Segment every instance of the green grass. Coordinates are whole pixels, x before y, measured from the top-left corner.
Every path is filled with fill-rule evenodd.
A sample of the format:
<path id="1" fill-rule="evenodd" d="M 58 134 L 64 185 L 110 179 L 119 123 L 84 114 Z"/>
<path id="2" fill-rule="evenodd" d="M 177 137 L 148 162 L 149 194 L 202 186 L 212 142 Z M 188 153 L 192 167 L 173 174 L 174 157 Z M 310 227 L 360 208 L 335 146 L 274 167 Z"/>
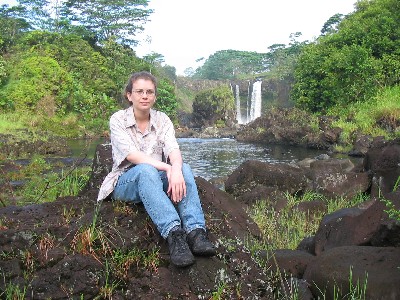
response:
<path id="1" fill-rule="evenodd" d="M 16 130 L 20 130 L 26 128 L 25 122 L 21 119 L 24 117 L 19 114 L 15 113 L 10 113 L 8 114 L 0 114 L 0 134 L 9 134 L 15 132 Z"/>
<path id="2" fill-rule="evenodd" d="M 360 133 L 373 136 L 383 136 L 388 139 L 400 137 L 400 131 L 398 125 L 400 122 L 400 86 L 394 86 L 396 87 L 385 88 L 374 98 L 367 101 L 354 103 L 344 107 L 340 106 L 331 108 L 328 112 L 329 115 L 339 116 L 339 119 L 333 122 L 333 126 L 339 127 L 343 129 L 341 136 L 341 143 L 352 143 L 355 134 Z"/>
<path id="3" fill-rule="evenodd" d="M 17 202 L 11 204 L 18 205 L 26 205 L 36 203 L 52 202 L 59 197 L 70 196 L 77 196 L 87 183 L 89 179 L 91 171 L 91 167 L 87 166 L 81 167 L 74 166 L 69 168 L 64 168 L 62 164 L 57 167 L 61 167 L 61 171 L 57 172 L 51 171 L 51 166 L 46 162 L 42 156 L 38 155 L 34 155 L 29 164 L 15 171 L 5 174 L 5 180 L 10 181 L 21 180 L 26 181 L 20 189 L 13 191 L 9 187 L 8 192 L 10 197 L 6 197 L 7 189 L 3 190 L 4 199 L 11 198 L 17 199 Z"/>
<path id="4" fill-rule="evenodd" d="M 50 135 L 68 138 L 75 138 L 93 136 L 99 136 L 108 129 L 108 119 L 95 118 L 83 120 L 78 114 L 70 113 L 63 116 L 58 116 L 56 115 L 51 117 L 40 114 L 36 114 L 28 111 L 24 112 L 19 111 L 15 112 L 0 113 L 0 134 L 11 134 L 15 139 L 26 140 L 36 140 L 43 139 L 47 136 Z M 41 133 L 46 132 L 46 134 Z"/>
<path id="5" fill-rule="evenodd" d="M 12 283 L 8 284 L 7 284 L 4 292 L 0 293 L 0 295 L 1 299 L 10 300 L 24 300 L 26 295 L 26 287 L 21 288 L 19 285 L 11 284 Z"/>
<path id="6" fill-rule="evenodd" d="M 356 196 L 349 200 L 343 197 L 329 200 L 318 194 L 310 192 L 298 197 L 287 195 L 288 205 L 283 209 L 277 212 L 269 206 L 266 201 L 259 201 L 250 208 L 249 213 L 257 224 L 261 231 L 263 236 L 263 242 L 248 247 L 252 247 L 252 252 L 258 250 L 265 250 L 270 251 L 278 249 L 295 249 L 304 238 L 315 234 L 319 226 L 322 219 L 325 214 L 321 212 L 312 215 L 308 212 L 298 210 L 294 207 L 301 202 L 315 200 L 321 200 L 325 202 L 327 206 L 327 214 L 331 213 L 345 207 L 351 207 L 366 201 L 366 196 L 362 194 Z"/>
<path id="7" fill-rule="evenodd" d="M 273 251 L 280 249 L 296 249 L 299 244 L 304 238 L 315 235 L 320 225 L 321 220 L 325 215 L 336 211 L 343 208 L 352 207 L 364 202 L 368 199 L 367 195 L 359 194 L 351 199 L 347 199 L 343 197 L 338 197 L 334 199 L 328 199 L 321 195 L 314 192 L 308 192 L 299 197 L 288 194 L 286 195 L 287 201 L 287 206 L 279 211 L 272 209 L 268 202 L 262 200 L 257 202 L 249 209 L 249 213 L 260 229 L 262 234 L 261 240 L 250 240 L 246 241 L 246 246 L 260 266 L 265 266 L 265 262 L 270 258 L 274 258 Z M 298 289 L 293 282 L 288 282 L 288 275 L 266 269 L 265 272 L 269 283 L 278 286 L 288 285 L 291 292 L 290 296 L 283 293 L 279 287 L 276 291 L 276 299 L 298 299 Z M 320 200 L 326 203 L 327 210 L 325 213 L 319 212 L 313 214 L 295 209 L 297 205 L 302 202 L 311 201 Z M 350 274 L 349 282 L 350 286 L 350 294 L 348 299 L 366 299 L 364 298 L 356 298 L 361 295 L 365 295 L 366 283 L 354 285 Z M 261 251 L 266 251 L 267 259 L 259 259 L 258 254 Z M 336 290 L 338 296 L 340 291 Z"/>
<path id="8" fill-rule="evenodd" d="M 88 166 L 83 168 L 78 168 L 71 171 L 66 171 L 62 170 L 61 173 L 56 173 L 52 172 L 47 174 L 33 176 L 23 187 L 17 194 L 22 199 L 20 205 L 25 205 L 35 203 L 54 202 L 58 197 L 71 196 L 77 196 L 89 179 L 91 169 Z"/>

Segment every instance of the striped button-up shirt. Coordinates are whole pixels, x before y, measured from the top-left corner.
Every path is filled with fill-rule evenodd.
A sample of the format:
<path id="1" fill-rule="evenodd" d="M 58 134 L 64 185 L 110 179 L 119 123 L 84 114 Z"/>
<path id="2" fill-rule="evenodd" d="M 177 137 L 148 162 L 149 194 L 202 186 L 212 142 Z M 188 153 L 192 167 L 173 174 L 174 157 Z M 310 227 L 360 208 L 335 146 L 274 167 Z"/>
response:
<path id="1" fill-rule="evenodd" d="M 125 158 L 131 153 L 139 151 L 148 155 L 160 161 L 166 160 L 171 152 L 175 149 L 179 149 L 175 134 L 174 126 L 170 119 L 165 113 L 151 109 L 149 127 L 142 133 L 137 126 L 133 111 L 133 107 L 121 110 L 113 114 L 110 119 L 110 133 L 112 149 L 113 165 L 112 171 L 106 176 L 100 188 L 97 200 L 100 201 L 104 199 L 112 193 L 120 175 L 133 165 Z"/>

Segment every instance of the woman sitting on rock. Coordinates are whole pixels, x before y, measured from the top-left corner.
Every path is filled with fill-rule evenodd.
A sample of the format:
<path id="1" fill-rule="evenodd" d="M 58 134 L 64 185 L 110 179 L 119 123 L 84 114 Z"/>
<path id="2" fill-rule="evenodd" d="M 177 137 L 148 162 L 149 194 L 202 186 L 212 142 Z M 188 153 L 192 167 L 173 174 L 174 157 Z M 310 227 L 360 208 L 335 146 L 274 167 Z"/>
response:
<path id="1" fill-rule="evenodd" d="M 172 122 L 166 114 L 152 109 L 156 99 L 157 91 L 156 78 L 148 72 L 139 72 L 131 75 L 125 89 L 125 97 L 132 105 L 128 108 L 114 113 L 110 119 L 110 132 L 112 148 L 113 164 L 112 170 L 106 177 L 101 186 L 98 197 L 99 202 L 110 195 L 112 199 L 137 203 L 142 202 L 147 212 L 162 236 L 167 240 L 172 263 L 179 267 L 189 266 L 195 262 L 194 255 L 211 256 L 215 255 L 215 247 L 207 238 L 204 215 L 202 209 L 194 177 L 189 166 L 183 162 Z"/>

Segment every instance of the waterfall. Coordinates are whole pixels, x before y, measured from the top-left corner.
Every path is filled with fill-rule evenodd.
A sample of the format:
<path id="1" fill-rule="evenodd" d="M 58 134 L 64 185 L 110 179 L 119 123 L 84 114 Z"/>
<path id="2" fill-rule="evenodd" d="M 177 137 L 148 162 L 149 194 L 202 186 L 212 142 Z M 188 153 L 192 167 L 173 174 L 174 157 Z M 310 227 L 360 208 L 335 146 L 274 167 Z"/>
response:
<path id="1" fill-rule="evenodd" d="M 236 106 L 236 110 L 237 116 L 236 114 L 236 119 L 238 123 L 239 124 L 243 124 L 242 117 L 241 118 L 241 113 L 240 96 L 239 85 L 235 85 L 235 92 Z"/>
<path id="2" fill-rule="evenodd" d="M 249 122 L 250 118 L 250 101 L 251 97 L 250 96 L 250 87 L 251 85 L 249 80 L 248 82 L 247 95 L 246 112 L 246 117 L 245 124 L 247 124 Z"/>
<path id="3" fill-rule="evenodd" d="M 247 89 L 247 95 L 244 99 L 244 95 L 240 96 L 240 85 L 238 84 L 230 85 L 232 93 L 234 97 L 236 104 L 236 119 L 238 124 L 247 124 L 252 121 L 261 116 L 262 97 L 261 86 L 263 81 L 257 81 L 253 83 L 247 81 L 248 84 Z"/>
<path id="4" fill-rule="evenodd" d="M 251 118 L 246 121 L 250 122 L 261 116 L 261 103 L 262 99 L 261 94 L 261 87 L 262 81 L 257 81 L 253 83 L 253 90 L 251 96 L 250 116 L 250 117 Z"/>

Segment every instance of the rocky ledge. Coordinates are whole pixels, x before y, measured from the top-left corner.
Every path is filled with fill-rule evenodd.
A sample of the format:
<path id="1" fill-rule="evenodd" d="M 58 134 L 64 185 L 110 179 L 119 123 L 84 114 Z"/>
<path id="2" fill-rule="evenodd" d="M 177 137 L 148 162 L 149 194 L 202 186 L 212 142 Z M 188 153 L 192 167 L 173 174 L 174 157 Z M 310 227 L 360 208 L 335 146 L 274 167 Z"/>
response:
<path id="1" fill-rule="evenodd" d="M 366 299 L 400 299 L 400 223 L 387 215 L 381 196 L 391 200 L 396 209 L 400 209 L 400 192 L 393 189 L 400 175 L 400 141 L 375 143 L 366 154 L 363 165 L 353 166 L 349 160 L 328 159 L 309 159 L 295 165 L 277 164 L 249 161 L 238 167 L 225 182 L 225 192 L 201 178 L 196 179 L 206 218 L 210 239 L 217 245 L 218 255 L 211 258 L 198 257 L 195 265 L 180 270 L 170 264 L 167 246 L 147 216 L 142 206 L 106 201 L 99 205 L 95 201 L 99 185 L 111 166 L 111 150 L 108 144 L 98 145 L 93 162 L 92 176 L 85 190 L 77 197 L 60 198 L 53 203 L 40 204 L 23 207 L 8 206 L 0 209 L 0 268 L 3 278 L 0 282 L 2 296 L 24 292 L 24 299 L 209 299 L 214 296 L 223 299 L 275 299 L 278 292 L 288 295 L 293 292 L 289 283 L 297 282 L 299 299 L 317 299 L 324 290 L 325 299 L 334 299 L 333 285 L 339 286 L 344 296 L 348 291 L 349 281 L 348 274 L 351 267 L 354 282 L 367 278 Z M 284 284 L 271 281 L 264 269 L 257 265 L 246 246 L 246 241 L 261 238 L 260 230 L 246 212 L 249 205 L 256 200 L 266 201 L 279 214 L 279 207 L 286 206 L 284 193 L 298 194 L 306 191 L 314 191 L 333 198 L 337 196 L 350 197 L 360 192 L 368 193 L 370 199 L 361 206 L 340 210 L 324 217 L 315 235 L 304 239 L 295 250 L 277 249 L 274 254 L 259 252 L 258 257 L 265 262 L 269 270 L 279 270 Z M 311 215 L 315 210 L 324 211 L 326 204 L 316 200 L 299 205 L 298 209 L 308 210 Z"/>

